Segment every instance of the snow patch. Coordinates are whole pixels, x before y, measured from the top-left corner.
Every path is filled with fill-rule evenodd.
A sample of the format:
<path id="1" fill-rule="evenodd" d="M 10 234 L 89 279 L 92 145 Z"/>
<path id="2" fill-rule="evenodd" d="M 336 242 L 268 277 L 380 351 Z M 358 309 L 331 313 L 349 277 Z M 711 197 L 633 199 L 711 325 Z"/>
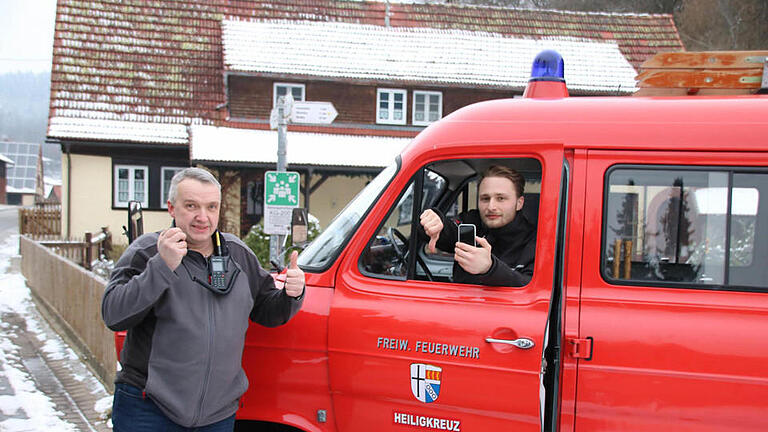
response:
<path id="1" fill-rule="evenodd" d="M 110 415 L 113 404 L 113 396 L 107 396 L 100 399 L 96 402 L 94 406 L 94 410 L 99 414 L 100 418 L 106 420 Z"/>
<path id="2" fill-rule="evenodd" d="M 44 345 L 41 350 L 46 353 L 48 359 L 55 360 L 61 360 L 65 359 L 76 360 L 79 358 L 72 349 L 65 345 L 61 340 L 57 338 L 58 339 L 50 339 L 46 340 Z"/>
<path id="3" fill-rule="evenodd" d="M 20 326 L 3 321 L 0 326 L 0 382 L 7 383 L 10 394 L 0 395 L 0 412 L 6 420 L 0 421 L 0 431 L 40 431 L 73 432 L 78 430 L 74 425 L 64 420 L 65 414 L 58 410 L 52 400 L 36 387 L 34 379 L 27 373 L 22 361 L 21 349 L 15 344 L 10 336 Z M 77 367 L 78 357 L 57 335 L 51 333 L 37 315 L 24 277 L 17 273 L 10 273 L 10 259 L 18 256 L 19 235 L 13 235 L 0 244 L 0 314 L 16 314 L 24 319 L 26 331 L 31 332 L 39 340 L 44 343 L 41 350 L 47 359 L 66 359 L 71 361 L 67 368 Z M 79 380 L 87 380 L 89 389 L 106 393 L 98 380 L 86 372 L 78 373 Z M 108 404 L 100 399 L 101 404 Z M 104 420 L 105 415 L 99 410 Z"/>
<path id="4" fill-rule="evenodd" d="M 51 430 L 68 432 L 69 431 L 76 432 L 74 425 L 62 420 L 64 414 L 55 409 L 55 405 L 47 396 L 36 389 L 33 380 L 28 374 L 17 368 L 7 361 L 4 348 L 0 353 L 0 374 L 6 377 L 15 395 L 11 398 L 0 398 L 0 409 L 3 413 L 16 414 L 21 414 L 20 411 L 30 418 L 10 418 L 0 423 L 0 430 L 16 431 L 37 430 Z"/>

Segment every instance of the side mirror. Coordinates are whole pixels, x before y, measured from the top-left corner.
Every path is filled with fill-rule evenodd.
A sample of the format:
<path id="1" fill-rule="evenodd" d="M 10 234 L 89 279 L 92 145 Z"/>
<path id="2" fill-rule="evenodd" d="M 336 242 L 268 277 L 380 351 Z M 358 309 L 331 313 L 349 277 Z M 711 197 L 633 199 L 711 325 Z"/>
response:
<path id="1" fill-rule="evenodd" d="M 143 218 L 141 201 L 129 201 L 128 206 L 128 222 L 127 235 L 129 244 L 133 242 L 135 239 L 143 234 Z"/>
<path id="2" fill-rule="evenodd" d="M 292 245 L 301 245 L 307 242 L 308 234 L 307 209 L 303 208 L 292 208 L 291 229 L 291 233 Z"/>

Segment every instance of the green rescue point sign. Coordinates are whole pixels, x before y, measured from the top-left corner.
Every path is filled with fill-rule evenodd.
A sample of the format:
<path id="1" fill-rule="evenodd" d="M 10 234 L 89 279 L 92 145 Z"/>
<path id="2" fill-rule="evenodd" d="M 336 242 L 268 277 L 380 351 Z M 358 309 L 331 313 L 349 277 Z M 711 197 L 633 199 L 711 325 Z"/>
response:
<path id="1" fill-rule="evenodd" d="M 265 205 L 264 222 L 264 233 L 272 235 L 286 235 L 290 234 L 292 209 L 299 206 L 300 180 L 300 174 L 297 172 L 281 171 L 266 171 L 264 179 L 264 201 Z"/>
<path id="2" fill-rule="evenodd" d="M 267 171 L 265 174 L 265 204 L 269 206 L 298 207 L 299 203 L 300 179 L 300 174 L 297 172 L 287 172 Z"/>

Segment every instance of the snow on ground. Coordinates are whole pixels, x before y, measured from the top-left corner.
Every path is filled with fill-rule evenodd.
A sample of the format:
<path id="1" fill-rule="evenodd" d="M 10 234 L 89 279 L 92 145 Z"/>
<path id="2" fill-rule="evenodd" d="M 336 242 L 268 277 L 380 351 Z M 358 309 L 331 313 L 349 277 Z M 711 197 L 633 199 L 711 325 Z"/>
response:
<path id="1" fill-rule="evenodd" d="M 113 402 L 113 398 L 110 394 L 110 396 L 106 396 L 98 400 L 94 405 L 94 411 L 100 413 L 100 417 L 104 420 L 106 420 L 112 408 Z M 111 419 L 109 419 L 109 423 L 111 427 Z"/>
<path id="2" fill-rule="evenodd" d="M 78 430 L 75 426 L 63 420 L 64 414 L 58 410 L 48 396 L 35 388 L 35 382 L 23 367 L 20 349 L 8 335 L 12 324 L 0 322 L 0 384 L 6 379 L 10 389 L 0 395 L 0 430 L 4 432 L 39 431 L 45 430 L 66 432 Z M 24 277 L 19 273 L 11 272 L 11 258 L 18 259 L 19 235 L 13 235 L 0 245 L 0 314 L 17 314 L 26 321 L 27 331 L 32 332 L 44 345 L 42 350 L 48 359 L 67 359 L 77 364 L 77 355 L 58 337 L 51 337 L 45 330 L 48 326 L 37 313 Z M 89 388 L 103 392 L 103 388 L 96 378 L 87 372 L 71 370 L 73 374 L 77 374 L 78 380 L 90 380 Z M 104 414 L 103 419 L 111 407 L 111 396 L 99 400 L 96 404 L 96 411 Z"/>

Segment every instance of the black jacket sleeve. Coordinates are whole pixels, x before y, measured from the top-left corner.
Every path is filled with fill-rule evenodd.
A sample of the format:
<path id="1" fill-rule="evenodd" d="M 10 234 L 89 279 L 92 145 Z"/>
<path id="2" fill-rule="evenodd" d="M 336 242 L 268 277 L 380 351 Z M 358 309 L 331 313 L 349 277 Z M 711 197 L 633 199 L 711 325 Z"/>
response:
<path id="1" fill-rule="evenodd" d="M 534 268 L 535 248 L 535 239 L 526 245 L 520 261 L 521 263 L 514 269 L 492 254 L 493 263 L 489 271 L 484 274 L 475 276 L 480 284 L 491 286 L 514 286 L 519 287 L 528 284 L 532 278 Z"/>
<path id="2" fill-rule="evenodd" d="M 287 323 L 300 309 L 303 303 L 304 293 L 297 298 L 289 297 L 284 290 L 276 287 L 274 277 L 261 267 L 255 254 L 241 241 L 235 237 L 226 236 L 232 255 L 238 257 L 237 261 L 248 278 L 251 291 L 254 301 L 254 305 L 249 316 L 252 321 L 267 327 L 276 327 Z"/>
<path id="3" fill-rule="evenodd" d="M 164 293 L 178 278 L 157 253 L 156 243 L 157 239 L 157 233 L 149 233 L 134 241 L 117 262 L 104 293 L 102 301 L 102 316 L 107 327 L 114 331 L 126 330 L 135 326 L 143 320 L 152 308 L 161 298 Z"/>

